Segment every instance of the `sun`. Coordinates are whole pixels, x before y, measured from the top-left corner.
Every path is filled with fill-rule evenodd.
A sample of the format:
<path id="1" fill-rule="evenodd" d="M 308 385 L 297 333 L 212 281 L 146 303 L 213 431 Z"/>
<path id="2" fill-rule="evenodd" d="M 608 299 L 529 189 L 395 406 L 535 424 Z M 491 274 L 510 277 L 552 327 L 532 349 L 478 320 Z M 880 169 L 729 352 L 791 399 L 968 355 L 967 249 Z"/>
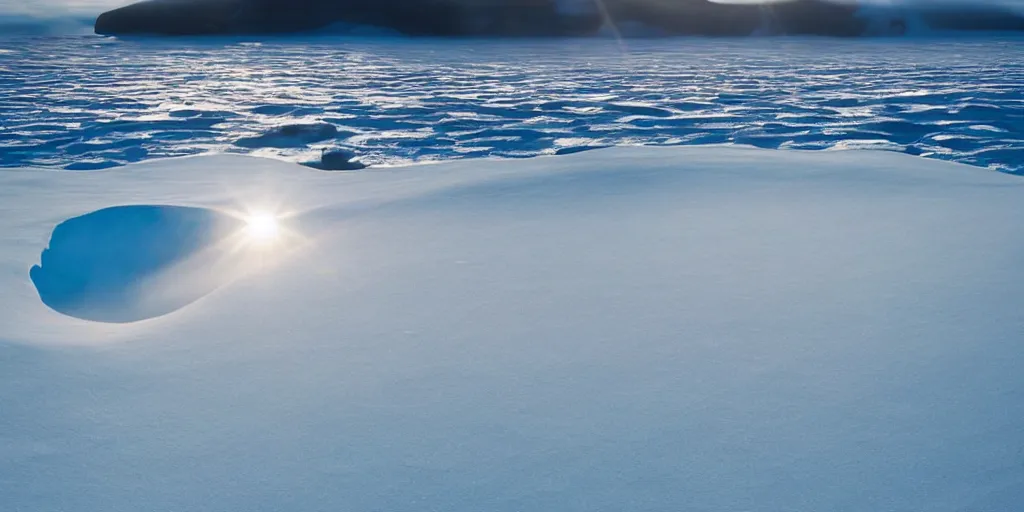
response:
<path id="1" fill-rule="evenodd" d="M 276 216 L 272 214 L 264 212 L 257 212 L 246 217 L 246 233 L 249 239 L 258 243 L 268 243 L 273 241 L 279 236 L 280 228 L 278 220 Z"/>

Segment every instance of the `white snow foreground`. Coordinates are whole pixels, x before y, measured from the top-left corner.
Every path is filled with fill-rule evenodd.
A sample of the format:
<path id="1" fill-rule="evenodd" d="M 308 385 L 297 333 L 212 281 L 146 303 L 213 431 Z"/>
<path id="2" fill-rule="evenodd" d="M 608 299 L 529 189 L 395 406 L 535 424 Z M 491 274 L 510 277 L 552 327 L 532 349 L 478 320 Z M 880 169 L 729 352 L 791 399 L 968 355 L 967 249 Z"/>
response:
<path id="1" fill-rule="evenodd" d="M 474 160 L 424 167 L 329 174 L 275 161 L 233 156 L 165 160 L 100 172 L 7 171 L 0 174 L 0 506 L 7 511 L 749 511 L 1013 511 L 1024 503 L 1024 182 L 1010 175 L 890 153 L 771 151 L 717 148 L 621 148 L 521 161 Z M 255 238 L 238 211 L 282 214 L 279 228 L 257 223 Z"/>

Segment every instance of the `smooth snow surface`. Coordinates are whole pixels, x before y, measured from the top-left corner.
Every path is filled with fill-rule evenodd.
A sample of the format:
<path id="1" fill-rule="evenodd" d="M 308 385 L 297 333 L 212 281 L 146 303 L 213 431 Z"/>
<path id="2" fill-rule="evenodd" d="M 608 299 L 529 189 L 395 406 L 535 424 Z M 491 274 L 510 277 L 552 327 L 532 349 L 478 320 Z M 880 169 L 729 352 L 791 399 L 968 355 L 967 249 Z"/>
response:
<path id="1" fill-rule="evenodd" d="M 1024 502 L 1024 223 L 1024 181 L 1015 176 L 887 152 L 786 152 L 713 146 L 709 148 L 619 148 L 530 160 L 468 160 L 432 166 L 330 174 L 276 161 L 234 155 L 165 160 L 88 173 L 9 170 L 0 173 L 0 490 L 4 510 L 19 511 L 700 511 L 1014 511 Z M 103 258 L 122 258 L 150 277 L 173 271 L 173 277 L 131 292 L 143 303 L 169 289 L 190 300 L 165 314 L 123 324 L 132 303 L 115 299 L 101 308 L 114 320 L 91 322 L 47 307 L 29 273 L 35 264 L 48 271 L 50 289 L 89 281 L 123 299 L 122 266 L 105 265 Z M 273 217 L 272 243 L 232 246 L 214 259 L 233 263 L 214 273 L 202 248 L 228 240 Z M 204 227 L 221 218 L 241 219 L 215 241 Z"/>

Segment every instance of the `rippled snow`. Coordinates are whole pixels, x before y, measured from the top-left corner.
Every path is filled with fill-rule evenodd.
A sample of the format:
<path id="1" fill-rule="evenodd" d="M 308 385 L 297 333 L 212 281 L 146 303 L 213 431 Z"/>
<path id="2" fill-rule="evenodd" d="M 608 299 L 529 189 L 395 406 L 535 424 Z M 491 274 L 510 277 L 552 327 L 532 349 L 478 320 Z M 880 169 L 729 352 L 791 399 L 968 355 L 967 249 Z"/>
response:
<path id="1" fill-rule="evenodd" d="M 621 45 L 605 40 L 521 42 L 327 39 L 203 40 L 123 40 L 77 37 L 0 40 L 0 167 L 32 165 L 73 169 L 105 168 L 149 158 L 221 151 L 264 154 L 299 161 L 315 159 L 323 148 L 348 148 L 369 164 L 490 156 L 523 157 L 618 144 L 692 144 L 737 143 L 763 147 L 809 149 L 883 148 L 1024 173 L 1024 39 L 838 41 L 817 39 L 702 40 L 698 39 L 640 40 Z M 298 147 L 257 148 L 235 142 L 261 136 L 281 124 L 330 122 L 339 130 L 334 138 Z"/>

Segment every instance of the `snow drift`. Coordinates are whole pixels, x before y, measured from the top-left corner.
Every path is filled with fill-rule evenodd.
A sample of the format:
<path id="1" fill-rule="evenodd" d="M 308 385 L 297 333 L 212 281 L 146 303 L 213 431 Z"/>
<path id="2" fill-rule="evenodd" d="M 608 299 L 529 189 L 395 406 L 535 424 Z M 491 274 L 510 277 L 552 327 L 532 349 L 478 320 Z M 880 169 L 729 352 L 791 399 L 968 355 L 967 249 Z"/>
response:
<path id="1" fill-rule="evenodd" d="M 428 166 L 333 174 L 251 157 L 223 156 L 156 161 L 90 173 L 14 170 L 0 174 L 0 497 L 10 510 L 364 511 L 485 510 L 921 511 L 1014 510 L 1024 498 L 1023 266 L 1024 181 L 1015 176 L 891 153 L 764 151 L 749 148 L 611 148 L 558 157 L 511 161 L 471 160 Z M 127 323 L 92 322 L 64 314 L 44 304 L 28 272 L 75 218 L 76 232 L 104 233 L 95 243 L 141 248 L 189 234 L 172 228 L 191 216 L 169 206 L 224 213 L 275 212 L 281 227 L 273 242 L 233 253 L 249 263 L 244 273 L 167 314 Z M 126 214 L 125 205 L 152 205 L 165 214 L 160 222 L 124 224 Z M 188 283 L 208 267 L 193 264 L 173 282 Z M 94 276 L 108 268 L 96 263 L 76 269 L 77 275 Z"/>

